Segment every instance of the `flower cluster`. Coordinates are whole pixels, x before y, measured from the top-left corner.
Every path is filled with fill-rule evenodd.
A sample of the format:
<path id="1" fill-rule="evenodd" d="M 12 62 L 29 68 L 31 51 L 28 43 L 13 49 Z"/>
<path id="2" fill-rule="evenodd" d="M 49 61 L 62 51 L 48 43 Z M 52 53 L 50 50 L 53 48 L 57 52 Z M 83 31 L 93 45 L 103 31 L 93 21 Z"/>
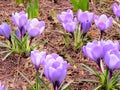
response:
<path id="1" fill-rule="evenodd" d="M 95 40 L 93 42 L 89 43 L 88 42 L 86 46 L 83 46 L 83 51 L 85 55 L 86 56 L 97 63 L 99 67 L 100 65 L 100 59 L 104 59 L 105 64 L 106 64 L 109 69 L 110 70 L 114 70 L 114 69 L 119 67 L 116 66 L 119 61 L 120 64 L 120 60 L 119 57 L 120 59 L 119 55 L 120 55 L 119 49 L 119 45 L 118 41 L 114 41 L 114 42 L 110 40 L 105 41 L 103 40 L 99 41 Z"/>
<path id="2" fill-rule="evenodd" d="M 46 77 L 47 78 L 49 79 L 51 83 L 53 83 L 54 88 L 60 88 L 61 83 L 62 83 L 65 78 L 68 66 L 70 65 L 65 61 L 64 60 L 62 57 L 55 53 L 50 54 L 46 55 L 46 52 L 42 51 L 40 52 L 37 50 L 35 50 L 31 52 L 31 59 L 33 63 L 34 64 L 37 71 L 38 72 L 40 65 L 41 64 L 43 65 L 44 73 Z"/>
<path id="3" fill-rule="evenodd" d="M 15 25 L 18 27 L 16 31 L 16 35 L 20 38 L 24 37 L 27 31 L 28 33 L 29 34 L 31 38 L 33 38 L 39 35 L 44 31 L 45 27 L 45 22 L 44 21 L 40 21 L 36 18 L 35 18 L 31 20 L 28 19 L 28 14 L 23 11 L 22 11 L 18 13 L 16 12 L 17 13 L 12 13 L 12 19 Z M 9 40 L 10 40 L 11 36 L 11 28 L 8 24 L 4 22 L 4 24 L 3 22 L 0 26 L 0 35 L 2 35 Z"/>
<path id="4" fill-rule="evenodd" d="M 11 52 L 22 54 L 25 56 L 28 56 L 31 50 L 32 50 L 38 45 L 34 45 L 38 43 L 32 44 L 33 39 L 41 34 L 45 29 L 45 23 L 44 21 L 40 21 L 36 18 L 30 19 L 28 19 L 28 14 L 23 11 L 22 11 L 18 13 L 16 12 L 17 13 L 12 13 L 12 20 L 17 27 L 18 28 L 14 31 L 12 31 L 11 26 L 4 22 L 0 25 L 0 35 L 4 36 L 9 42 L 8 44 L 8 41 L 6 45 L 6 43 L 1 44 L 4 45 L 1 47 L 8 47 L 9 49 L 10 50 L 6 52 L 11 53 L 13 53 Z"/>
<path id="5" fill-rule="evenodd" d="M 99 17 L 96 15 L 94 15 L 94 13 L 86 11 L 83 12 L 83 11 L 79 9 L 77 13 L 77 17 L 74 17 L 73 12 L 73 11 L 69 9 L 65 12 L 61 12 L 63 13 L 57 15 L 59 22 L 61 22 L 64 28 L 67 32 L 74 33 L 77 28 L 78 28 L 79 24 L 81 25 L 81 30 L 83 34 L 86 34 L 90 28 L 93 20 L 94 20 L 95 24 L 99 30 L 100 29 L 101 31 L 105 31 L 106 30 L 111 26 L 112 22 L 112 17 L 108 18 L 107 18 L 106 14 L 105 16 L 104 14 Z"/>

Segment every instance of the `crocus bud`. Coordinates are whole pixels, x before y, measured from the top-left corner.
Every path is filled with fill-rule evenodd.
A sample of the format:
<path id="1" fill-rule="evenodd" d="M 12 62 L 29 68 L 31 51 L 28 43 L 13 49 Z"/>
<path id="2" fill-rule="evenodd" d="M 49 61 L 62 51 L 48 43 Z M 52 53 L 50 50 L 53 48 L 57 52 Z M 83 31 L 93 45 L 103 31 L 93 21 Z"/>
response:
<path id="1" fill-rule="evenodd" d="M 64 61 L 62 57 L 57 54 L 54 53 L 52 54 L 47 55 L 44 63 L 44 73 L 45 75 L 50 81 L 51 82 L 53 83 L 54 89 L 55 90 L 55 88 L 59 88 L 64 79 L 65 79 L 66 75 L 67 69 L 69 65 L 66 61 Z"/>
<path id="2" fill-rule="evenodd" d="M 83 32 L 83 34 L 86 34 L 90 28 L 91 26 L 92 21 L 94 17 L 94 14 L 87 11 L 83 12 L 81 12 L 83 11 L 79 9 L 77 14 L 78 20 L 81 24 L 81 28 Z"/>
<path id="3" fill-rule="evenodd" d="M 110 50 L 105 54 L 104 61 L 107 66 L 108 67 L 110 71 L 114 71 L 112 70 L 120 68 L 120 52 L 118 50 L 114 49 Z"/>
<path id="4" fill-rule="evenodd" d="M 62 24 L 65 30 L 70 33 L 74 34 L 75 31 L 77 27 L 77 22 L 75 17 L 74 21 L 64 22 Z"/>
<path id="5" fill-rule="evenodd" d="M 23 11 L 22 11 L 18 13 L 16 12 L 17 13 L 12 13 L 12 19 L 15 25 L 21 30 L 21 27 L 22 29 L 27 22 L 28 18 L 28 14 Z"/>
<path id="6" fill-rule="evenodd" d="M 112 6 L 113 11 L 116 16 L 120 19 L 120 5 L 119 5 L 116 3 L 115 2 Z"/>
<path id="7" fill-rule="evenodd" d="M 62 23 L 65 22 L 63 23 L 67 22 L 72 21 L 74 16 L 73 15 L 73 11 L 70 9 L 68 9 L 65 13 L 65 11 L 60 14 L 57 15 L 58 21 Z"/>
<path id="8" fill-rule="evenodd" d="M 45 22 L 43 21 L 38 21 L 38 19 L 36 18 L 33 19 L 28 21 L 26 26 L 26 30 L 27 30 L 29 35 L 33 38 L 39 35 L 44 31 L 45 27 Z"/>
<path id="9" fill-rule="evenodd" d="M 3 35 L 5 38 L 10 39 L 11 29 L 11 28 L 7 23 L 3 22 L 0 26 L 0 35 Z"/>
<path id="10" fill-rule="evenodd" d="M 42 51 L 40 52 L 37 50 L 33 50 L 35 51 L 31 51 L 31 56 L 30 56 L 33 64 L 34 64 L 37 71 L 39 70 L 40 64 L 42 64 L 45 59 L 46 55 L 46 52 Z"/>
<path id="11" fill-rule="evenodd" d="M 83 46 L 82 50 L 83 49 L 84 56 L 85 55 L 86 56 L 97 63 L 99 67 L 100 65 L 100 60 L 103 56 L 103 47 L 100 41 L 94 40 L 94 41 L 90 43 L 90 42 L 86 44 L 88 45 L 84 46 Z"/>
<path id="12" fill-rule="evenodd" d="M 0 83 L 0 90 L 5 90 L 4 85 L 1 84 L 1 81 Z"/>
<path id="13" fill-rule="evenodd" d="M 106 30 L 112 25 L 112 17 L 107 18 L 107 16 L 103 14 L 104 15 L 99 16 L 101 17 L 95 16 L 94 22 L 95 20 L 95 26 L 96 24 L 97 28 L 104 32 Z"/>
<path id="14" fill-rule="evenodd" d="M 15 32 L 16 36 L 20 39 L 21 35 L 20 31 L 17 29 Z"/>

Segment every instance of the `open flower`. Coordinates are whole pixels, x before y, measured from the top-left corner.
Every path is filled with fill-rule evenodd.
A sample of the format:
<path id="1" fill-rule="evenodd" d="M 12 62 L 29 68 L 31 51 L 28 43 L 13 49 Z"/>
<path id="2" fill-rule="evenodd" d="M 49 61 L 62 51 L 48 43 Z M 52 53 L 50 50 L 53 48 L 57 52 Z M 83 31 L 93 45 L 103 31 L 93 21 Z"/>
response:
<path id="1" fill-rule="evenodd" d="M 116 16 L 120 19 L 120 5 L 119 5 L 116 3 L 115 2 L 112 6 L 113 11 Z"/>
<path id="2" fill-rule="evenodd" d="M 19 27 L 19 29 L 23 28 L 24 26 L 27 22 L 28 18 L 28 14 L 23 11 L 22 11 L 18 13 L 16 12 L 17 13 L 12 13 L 12 19 L 15 25 Z"/>
<path id="3" fill-rule="evenodd" d="M 42 51 L 42 52 L 37 51 L 39 50 L 33 50 L 35 51 L 31 51 L 31 56 L 30 56 L 33 64 L 34 64 L 37 71 L 38 71 L 41 63 L 42 65 L 44 61 L 46 56 L 46 52 Z"/>
<path id="4" fill-rule="evenodd" d="M 78 20 L 81 24 L 81 28 L 83 31 L 83 33 L 87 33 L 91 26 L 91 23 L 94 17 L 94 14 L 87 11 L 83 12 L 81 12 L 83 11 L 79 9 L 77 14 Z"/>
<path id="5" fill-rule="evenodd" d="M 97 27 L 99 29 L 104 32 L 106 30 L 112 25 L 112 17 L 107 18 L 107 16 L 103 14 L 104 15 L 99 16 L 101 17 L 95 16 L 95 19 L 94 20 Z"/>
<path id="6" fill-rule="evenodd" d="M 11 29 L 11 28 L 7 23 L 3 22 L 0 26 L 0 35 L 3 35 L 5 38 L 10 39 Z"/>
<path id="7" fill-rule="evenodd" d="M 1 84 L 1 81 L 0 83 L 0 90 L 5 90 L 4 85 Z"/>
<path id="8" fill-rule="evenodd" d="M 112 71 L 115 69 L 120 68 L 120 52 L 118 50 L 112 49 L 114 50 L 110 50 L 105 54 L 104 61 L 105 63 L 111 72 Z"/>
<path id="9" fill-rule="evenodd" d="M 44 31 L 45 27 L 45 22 L 43 21 L 38 21 L 38 19 L 36 18 L 33 19 L 28 21 L 26 26 L 26 30 L 27 30 L 29 35 L 33 38 L 39 35 Z"/>
<path id="10" fill-rule="evenodd" d="M 65 78 L 67 70 L 67 69 L 69 65 L 66 61 L 64 61 L 62 57 L 61 58 L 58 54 L 52 53 L 54 54 L 50 54 L 46 56 L 46 59 L 44 63 L 44 73 L 46 77 L 51 81 L 49 82 L 52 82 L 54 86 L 54 88 L 59 88 L 61 84 Z"/>
<path id="11" fill-rule="evenodd" d="M 60 14 L 57 15 L 57 17 L 59 21 L 60 22 L 64 23 L 67 22 L 72 21 L 74 16 L 73 15 L 73 11 L 70 9 L 68 9 L 65 13 L 65 11 Z"/>
<path id="12" fill-rule="evenodd" d="M 83 46 L 82 50 L 83 48 L 83 52 L 85 55 L 86 56 L 97 63 L 99 65 L 100 64 L 100 60 L 103 56 L 103 47 L 100 41 L 94 40 L 93 42 L 89 43 L 88 42 L 86 46 Z"/>

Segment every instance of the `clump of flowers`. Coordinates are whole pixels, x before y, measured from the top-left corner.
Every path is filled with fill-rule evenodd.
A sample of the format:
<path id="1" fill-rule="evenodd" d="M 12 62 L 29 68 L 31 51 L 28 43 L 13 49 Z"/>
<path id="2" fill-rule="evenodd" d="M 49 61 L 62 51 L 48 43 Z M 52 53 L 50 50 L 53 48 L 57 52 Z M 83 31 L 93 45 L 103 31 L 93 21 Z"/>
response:
<path id="1" fill-rule="evenodd" d="M 120 56 L 119 45 L 118 41 L 114 41 L 114 42 L 110 40 L 104 41 L 106 40 L 102 40 L 100 41 L 94 40 L 93 42 L 89 43 L 88 42 L 86 46 L 83 46 L 83 52 L 85 55 L 86 56 L 91 60 L 95 61 L 99 67 L 101 71 L 101 73 L 98 72 L 93 70 L 93 69 L 83 64 L 84 69 L 88 71 L 94 75 L 98 78 L 98 79 L 99 80 L 94 82 L 98 82 L 98 86 L 94 89 L 97 90 L 105 89 L 103 90 L 119 89 L 120 84 L 119 80 L 120 74 L 120 72 L 118 72 L 114 74 L 113 75 L 114 70 L 119 69 L 120 67 Z M 104 68 L 103 63 L 103 61 L 106 66 L 106 69 Z"/>
<path id="2" fill-rule="evenodd" d="M 15 31 L 12 31 L 11 26 L 4 22 L 0 25 L 0 35 L 4 36 L 7 40 L 7 43 L 4 43 L 0 42 L 0 46 L 3 47 L 9 48 L 7 50 L 2 52 L 3 53 L 7 53 L 4 59 L 6 59 L 6 57 L 12 53 L 17 53 L 21 54 L 25 56 L 28 56 L 30 52 L 31 51 L 36 47 L 38 46 L 38 43 L 35 42 L 35 43 L 32 42 L 34 38 L 40 35 L 45 29 L 45 23 L 44 21 L 40 21 L 36 18 L 30 19 L 28 19 L 28 14 L 23 11 L 22 11 L 18 13 L 16 12 L 17 13 L 12 13 L 12 19 L 14 23 L 17 27 Z"/>
<path id="3" fill-rule="evenodd" d="M 54 89 L 55 90 L 60 90 L 61 87 L 62 89 L 61 85 L 65 78 L 66 77 L 67 69 L 69 65 L 62 57 L 55 53 L 49 54 L 47 56 L 45 51 L 38 52 L 40 51 L 37 50 L 35 50 L 31 52 L 31 59 L 34 65 L 35 65 L 36 71 L 36 89 L 34 90 L 38 90 L 40 89 L 39 85 L 39 81 L 41 81 L 41 79 L 43 83 L 44 82 L 44 85 L 43 85 L 46 90 L 49 90 L 45 88 L 48 88 L 44 81 L 42 79 L 42 78 L 39 77 L 39 68 L 41 64 L 43 67 L 44 73 L 46 77 L 47 78 L 48 78 L 53 85 Z"/>
<path id="4" fill-rule="evenodd" d="M 69 9 L 65 12 L 61 12 L 63 13 L 57 15 L 59 22 L 61 22 L 65 30 L 64 34 L 65 44 L 68 48 L 69 44 L 69 39 L 68 39 L 71 35 L 74 39 L 74 41 L 73 45 L 75 50 L 79 49 L 84 43 L 83 43 L 85 39 L 83 38 L 87 35 L 86 34 L 90 28 L 91 26 L 92 21 L 94 17 L 94 14 L 87 11 L 83 12 L 81 11 L 83 10 L 78 10 L 77 17 L 74 17 L 73 12 L 71 9 Z"/>
<path id="5" fill-rule="evenodd" d="M 76 16 L 78 17 L 75 17 L 72 10 L 70 9 L 69 8 L 66 12 L 62 12 L 62 13 L 57 15 L 59 23 L 60 22 L 61 22 L 65 30 L 64 35 L 64 39 L 65 39 L 64 41 L 66 46 L 68 47 L 71 43 L 69 37 L 73 37 L 74 41 L 75 42 L 71 44 L 73 45 L 75 50 L 79 49 L 80 48 L 87 43 L 84 42 L 88 42 L 87 33 L 90 29 L 94 18 L 95 25 L 96 25 L 98 29 L 100 29 L 101 34 L 100 35 L 100 39 L 102 39 L 103 32 L 104 34 L 106 30 L 112 25 L 112 21 L 113 21 L 112 17 L 107 18 L 106 14 L 105 16 L 104 14 L 99 17 L 96 15 L 94 15 L 94 13 L 86 11 L 83 12 L 81 9 L 79 9 Z"/>

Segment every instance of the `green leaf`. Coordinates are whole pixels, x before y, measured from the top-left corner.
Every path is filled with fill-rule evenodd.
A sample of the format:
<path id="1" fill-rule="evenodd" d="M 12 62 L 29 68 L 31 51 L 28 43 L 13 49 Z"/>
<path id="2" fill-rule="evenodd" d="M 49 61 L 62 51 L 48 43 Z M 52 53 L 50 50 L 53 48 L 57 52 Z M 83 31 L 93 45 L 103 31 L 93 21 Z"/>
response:
<path id="1" fill-rule="evenodd" d="M 84 64 L 82 64 L 82 68 L 91 73 L 99 78 L 100 78 L 100 77 L 99 73 L 98 73 L 91 68 Z"/>
<path id="2" fill-rule="evenodd" d="M 89 0 L 71 0 L 72 5 L 73 4 L 75 12 L 76 11 L 79 9 L 81 9 L 83 11 L 88 11 L 89 7 Z"/>
<path id="3" fill-rule="evenodd" d="M 45 89 L 46 90 L 48 90 L 48 88 L 44 81 L 39 77 L 38 79 L 40 84 L 41 83 Z"/>
<path id="4" fill-rule="evenodd" d="M 88 11 L 89 7 L 89 0 L 79 0 L 79 5 L 78 5 L 80 10 L 81 9 L 84 11 Z"/>
<path id="5" fill-rule="evenodd" d="M 80 79 L 79 82 L 88 82 L 99 83 L 99 81 L 91 79 Z"/>
<path id="6" fill-rule="evenodd" d="M 20 71 L 16 71 L 29 83 L 33 90 L 35 90 L 35 89 L 28 78 L 21 72 Z"/>
<path id="7" fill-rule="evenodd" d="M 69 84 L 73 83 L 73 80 L 70 81 L 66 84 L 62 86 L 60 90 L 67 90 L 67 88 L 71 85 Z"/>
<path id="8" fill-rule="evenodd" d="M 6 44 L 2 42 L 0 42 L 0 47 L 3 47 L 11 49 L 11 47 Z"/>
<path id="9" fill-rule="evenodd" d="M 101 59 L 100 61 L 100 65 L 102 72 L 103 73 L 104 73 L 104 69 L 103 64 Z"/>
<path id="10" fill-rule="evenodd" d="M 100 90 L 100 89 L 102 86 L 103 85 L 99 85 L 92 90 Z"/>
<path id="11" fill-rule="evenodd" d="M 4 61 L 13 51 L 9 51 L 4 57 L 2 60 Z"/>
<path id="12" fill-rule="evenodd" d="M 34 17 L 37 17 L 39 14 L 39 4 L 38 0 L 34 0 Z"/>
<path id="13" fill-rule="evenodd" d="M 6 53 L 10 51 L 0 51 L 0 54 Z"/>

